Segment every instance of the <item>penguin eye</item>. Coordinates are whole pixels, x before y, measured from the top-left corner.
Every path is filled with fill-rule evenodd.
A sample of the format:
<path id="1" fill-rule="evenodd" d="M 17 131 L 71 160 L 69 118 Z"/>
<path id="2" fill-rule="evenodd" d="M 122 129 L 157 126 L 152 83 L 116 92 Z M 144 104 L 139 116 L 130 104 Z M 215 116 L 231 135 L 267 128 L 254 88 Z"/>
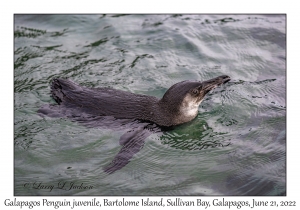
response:
<path id="1" fill-rule="evenodd" d="M 192 92 L 195 96 L 196 95 L 199 93 L 198 89 L 193 89 Z"/>

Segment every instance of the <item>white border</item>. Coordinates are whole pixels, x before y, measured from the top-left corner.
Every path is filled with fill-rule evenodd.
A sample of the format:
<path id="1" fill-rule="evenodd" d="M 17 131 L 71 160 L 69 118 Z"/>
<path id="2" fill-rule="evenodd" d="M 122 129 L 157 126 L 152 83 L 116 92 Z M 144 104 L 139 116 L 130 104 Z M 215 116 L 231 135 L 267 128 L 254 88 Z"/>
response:
<path id="1" fill-rule="evenodd" d="M 9 2 L 1 3 L 1 34 L 0 38 L 1 44 L 0 52 L 1 64 L 1 115 L 0 125 L 2 133 L 1 150 L 1 205 L 5 207 L 4 202 L 5 198 L 13 199 L 13 111 L 13 41 L 13 14 L 16 13 L 230 13 L 287 13 L 287 121 L 287 197 L 255 197 L 264 200 L 297 200 L 298 207 L 300 205 L 298 196 L 299 188 L 298 180 L 299 174 L 299 140 L 297 129 L 299 130 L 299 107 L 298 103 L 299 93 L 299 64 L 299 18 L 298 5 L 293 1 L 289 2 L 275 1 L 263 1 L 259 0 L 245 1 L 236 0 L 232 1 L 191 1 L 187 0 L 183 1 L 164 1 L 160 0 L 142 1 L 138 0 L 130 1 L 88 1 L 79 2 L 55 0 L 49 1 L 22 1 L 18 0 Z M 28 200 L 32 200 L 36 199 L 40 200 L 45 197 L 17 197 L 17 199 Z M 240 200 L 251 199 L 251 197 L 229 197 L 228 199 Z M 61 199 L 61 197 L 48 197 L 49 200 Z M 82 200 L 88 200 L 92 197 L 83 197 Z M 132 200 L 141 199 L 138 197 L 132 197 Z M 212 199 L 214 198 L 204 197 L 201 199 Z M 77 201 L 82 198 L 76 197 Z"/>

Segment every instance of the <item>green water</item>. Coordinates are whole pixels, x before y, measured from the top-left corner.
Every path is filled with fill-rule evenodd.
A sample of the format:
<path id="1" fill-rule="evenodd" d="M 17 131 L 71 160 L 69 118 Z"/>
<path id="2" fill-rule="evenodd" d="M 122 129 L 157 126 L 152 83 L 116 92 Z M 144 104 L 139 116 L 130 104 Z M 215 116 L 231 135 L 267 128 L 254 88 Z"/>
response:
<path id="1" fill-rule="evenodd" d="M 286 17 L 282 15 L 111 15 L 14 15 L 14 38 L 14 195 L 286 195 Z M 82 85 L 90 87 L 111 87 L 135 93 L 161 97 L 170 86 L 182 80 L 206 80 L 224 74 L 233 78 L 230 82 L 207 95 L 199 108 L 197 119 L 168 131 L 152 134 L 146 140 L 144 146 L 131 160 L 129 164 L 112 174 L 105 173 L 102 168 L 110 163 L 122 147 L 119 143 L 119 139 L 126 131 L 107 128 L 89 128 L 64 118 L 40 117 L 36 111 L 43 105 L 56 103 L 50 96 L 50 81 L 56 77 L 66 77 Z M 84 186 L 84 189 L 69 189 L 71 185 Z"/>

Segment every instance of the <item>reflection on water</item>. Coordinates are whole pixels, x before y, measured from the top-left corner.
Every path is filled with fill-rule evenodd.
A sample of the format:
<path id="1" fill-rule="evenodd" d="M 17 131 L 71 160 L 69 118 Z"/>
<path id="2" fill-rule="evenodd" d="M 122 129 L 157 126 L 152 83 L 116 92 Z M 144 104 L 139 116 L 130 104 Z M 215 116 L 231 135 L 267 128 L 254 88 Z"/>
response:
<path id="1" fill-rule="evenodd" d="M 15 15 L 14 44 L 14 181 L 15 195 L 286 195 L 286 59 L 285 54 L 286 46 L 285 15 L 68 15 Z M 200 106 L 197 118 L 191 122 L 166 130 L 147 131 L 142 129 L 139 122 L 110 123 L 111 119 L 96 119 L 89 125 L 71 119 L 46 117 L 38 114 L 38 109 L 48 104 L 56 104 L 50 96 L 50 81 L 56 77 L 66 77 L 82 85 L 90 87 L 111 87 L 135 93 L 155 96 L 160 98 L 170 86 L 182 80 L 193 79 L 202 81 L 224 74 L 233 78 L 230 82 L 210 92 Z M 104 171 L 107 167 L 113 170 L 118 163 L 119 154 L 131 154 L 130 161 L 110 174 Z M 59 186 L 63 183 L 70 185 L 71 181 L 78 185 L 93 186 L 82 189 L 63 190 Z M 32 188 L 34 182 L 55 186 L 52 190 Z M 140 138 L 144 140 L 131 142 L 127 139 Z M 126 144 L 132 149 L 123 152 Z"/>
<path id="2" fill-rule="evenodd" d="M 197 124 L 193 123 L 189 123 L 185 125 L 178 126 L 175 130 L 168 132 L 161 136 L 160 140 L 162 144 L 165 144 L 176 149 L 187 150 L 199 150 L 218 147 L 225 147 L 230 145 L 230 136 L 226 139 L 226 133 L 218 132 L 214 132 L 212 127 L 211 127 L 204 121 L 197 123 Z"/>

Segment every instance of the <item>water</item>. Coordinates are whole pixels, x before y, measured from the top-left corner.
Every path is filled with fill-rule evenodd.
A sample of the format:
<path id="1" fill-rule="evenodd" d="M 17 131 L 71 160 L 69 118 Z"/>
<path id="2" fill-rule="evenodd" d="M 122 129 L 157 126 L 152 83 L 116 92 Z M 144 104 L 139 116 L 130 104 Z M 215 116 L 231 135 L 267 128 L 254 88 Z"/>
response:
<path id="1" fill-rule="evenodd" d="M 14 195 L 286 195 L 286 17 L 282 15 L 15 15 L 14 44 Z M 111 174 L 104 172 L 103 168 L 111 162 L 122 147 L 118 141 L 127 130 L 107 128 L 90 128 L 63 118 L 42 118 L 36 111 L 47 103 L 56 104 L 50 96 L 50 81 L 56 77 L 67 77 L 76 82 L 89 87 L 111 87 L 135 93 L 161 97 L 170 86 L 180 81 L 189 79 L 206 80 L 224 74 L 233 78 L 229 83 L 212 91 L 200 105 L 197 119 L 168 131 L 154 133 L 147 138 L 142 149 L 136 153 L 127 165 Z M 72 184 L 85 187 L 80 189 L 69 189 Z"/>

